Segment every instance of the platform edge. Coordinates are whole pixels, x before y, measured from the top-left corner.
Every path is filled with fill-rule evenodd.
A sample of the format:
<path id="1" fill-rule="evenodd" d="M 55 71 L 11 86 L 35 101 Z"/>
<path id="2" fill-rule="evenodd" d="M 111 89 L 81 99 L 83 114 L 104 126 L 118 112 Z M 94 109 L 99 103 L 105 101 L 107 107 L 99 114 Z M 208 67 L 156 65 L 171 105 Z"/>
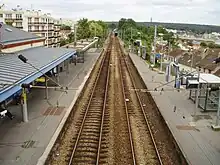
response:
<path id="1" fill-rule="evenodd" d="M 169 122 L 166 121 L 165 118 L 158 105 L 156 99 L 153 94 L 153 92 L 148 92 L 151 94 L 152 98 L 157 106 L 157 107 L 160 112 L 160 114 L 161 114 L 169 129 L 172 134 L 172 135 L 180 149 L 182 153 L 188 164 L 192 164 L 191 163 L 187 158 L 187 156 L 182 147 L 180 143 L 176 137 L 175 138 L 174 133 L 169 123 Z M 132 62 L 133 62 L 134 66 L 138 72 L 141 77 L 141 78 L 146 86 L 147 87 L 148 87 L 142 76 L 141 72 L 139 71 L 134 62 L 134 61 L 131 56 L 130 53 L 128 55 Z M 144 63 L 144 60 L 142 58 L 141 59 Z M 146 62 L 145 65 L 148 65 Z M 137 55 L 135 54 L 134 54 L 132 55 Z"/>
<path id="2" fill-rule="evenodd" d="M 44 152 L 38 160 L 36 165 L 44 165 L 49 154 L 57 139 L 64 125 L 70 114 L 72 109 L 76 102 L 80 93 L 82 92 L 83 88 L 85 85 L 91 73 L 95 66 L 97 61 L 103 52 L 103 50 L 102 50 L 99 55 L 96 59 L 95 62 L 90 69 L 86 76 L 85 76 L 83 81 L 76 92 L 76 93 L 73 100 L 70 105 L 67 109 L 67 110 L 64 116 L 58 126 L 49 143 L 46 148 Z"/>

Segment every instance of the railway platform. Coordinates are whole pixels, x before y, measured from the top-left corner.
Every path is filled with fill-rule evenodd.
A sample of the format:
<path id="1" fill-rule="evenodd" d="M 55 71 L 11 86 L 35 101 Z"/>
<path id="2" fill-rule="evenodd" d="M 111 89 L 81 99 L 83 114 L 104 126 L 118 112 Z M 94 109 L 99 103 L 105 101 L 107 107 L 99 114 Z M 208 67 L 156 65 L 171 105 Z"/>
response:
<path id="1" fill-rule="evenodd" d="M 9 107 L 9 111 L 15 115 L 15 118 L 12 120 L 5 118 L 0 121 L 0 165 L 35 165 L 44 152 L 50 141 L 53 135 L 60 123 L 67 113 L 70 106 L 79 93 L 78 90 L 69 90 L 67 94 L 62 92 L 56 91 L 52 89 L 49 89 L 49 97 L 48 101 L 44 99 L 45 94 L 44 90 L 36 89 L 32 89 L 34 90 L 28 99 L 29 118 L 29 122 L 25 123 L 21 122 L 22 117 L 20 112 L 20 108 L 18 105 Z M 85 62 L 70 66 L 68 74 L 64 72 L 60 74 L 60 84 L 76 89 L 81 88 L 82 84 L 86 81 L 91 70 L 99 56 L 100 52 L 93 51 L 95 52 L 85 53 Z M 59 100 L 59 108 L 56 108 L 57 100 Z"/>
<path id="2" fill-rule="evenodd" d="M 163 87 L 164 91 L 160 92 L 155 92 L 154 89 L 163 83 L 165 83 L 165 75 L 154 71 L 150 70 L 148 64 L 142 59 L 138 56 L 134 54 L 129 54 L 132 60 L 152 96 L 175 139 L 180 148 L 188 163 L 194 165 L 220 165 L 220 145 L 219 141 L 220 137 L 220 132 L 216 132 L 211 129 L 211 124 L 215 123 L 216 117 L 216 113 L 206 112 L 208 113 L 203 113 L 196 109 L 195 104 L 188 99 L 189 95 L 188 91 L 179 91 L 169 90 L 173 88 L 174 84 L 170 84 Z"/>

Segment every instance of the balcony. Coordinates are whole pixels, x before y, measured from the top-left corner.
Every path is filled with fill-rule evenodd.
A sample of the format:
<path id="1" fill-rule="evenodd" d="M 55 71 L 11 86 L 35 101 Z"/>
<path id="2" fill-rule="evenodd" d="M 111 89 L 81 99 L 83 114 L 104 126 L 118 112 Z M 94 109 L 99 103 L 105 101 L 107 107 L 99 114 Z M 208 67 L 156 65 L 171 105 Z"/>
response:
<path id="1" fill-rule="evenodd" d="M 16 28 L 21 29 L 23 29 L 23 26 L 16 26 Z"/>
<path id="2" fill-rule="evenodd" d="M 4 19 L 6 20 L 4 21 L 13 21 L 14 20 L 11 16 L 10 18 L 8 17 Z"/>
<path id="3" fill-rule="evenodd" d="M 33 24 L 31 25 L 36 24 L 34 25 L 38 24 L 37 25 L 47 24 L 44 22 L 28 22 L 28 24 Z"/>
<path id="4" fill-rule="evenodd" d="M 22 17 L 20 18 L 15 18 L 15 20 L 20 21 L 24 20 L 23 19 Z"/>
<path id="5" fill-rule="evenodd" d="M 34 29 L 29 30 L 31 29 L 27 30 L 30 32 L 47 32 L 47 30 L 45 29 L 41 30 L 43 29 L 36 29 L 32 30 Z M 54 30 L 48 30 L 48 32 L 52 31 Z"/>

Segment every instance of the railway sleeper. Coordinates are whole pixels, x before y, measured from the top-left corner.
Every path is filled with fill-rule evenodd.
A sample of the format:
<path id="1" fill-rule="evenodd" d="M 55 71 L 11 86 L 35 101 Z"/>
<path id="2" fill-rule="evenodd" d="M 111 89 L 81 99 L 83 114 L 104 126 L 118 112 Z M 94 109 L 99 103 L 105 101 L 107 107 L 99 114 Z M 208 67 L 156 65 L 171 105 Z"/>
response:
<path id="1" fill-rule="evenodd" d="M 87 158 L 86 160 L 85 157 L 86 159 L 85 155 L 83 161 L 81 157 L 74 158 L 74 162 L 73 160 L 74 163 L 73 164 L 77 163 L 77 164 L 81 163 L 79 164 L 88 165 L 89 164 L 94 165 L 96 162 L 96 160 L 91 159 L 93 160 Z M 80 158 L 81 158 L 81 159 L 80 160 Z"/>
<path id="2" fill-rule="evenodd" d="M 96 152 L 88 151 L 90 152 L 77 152 L 74 156 L 74 161 L 76 158 L 81 159 L 91 160 L 96 159 L 97 156 Z"/>
<path id="3" fill-rule="evenodd" d="M 87 144 L 89 144 L 89 143 L 85 143 L 85 144 L 78 144 L 79 149 L 80 148 L 84 148 L 87 147 L 96 149 L 97 151 L 97 143 L 91 143 L 90 144 L 90 146 L 86 145 Z"/>

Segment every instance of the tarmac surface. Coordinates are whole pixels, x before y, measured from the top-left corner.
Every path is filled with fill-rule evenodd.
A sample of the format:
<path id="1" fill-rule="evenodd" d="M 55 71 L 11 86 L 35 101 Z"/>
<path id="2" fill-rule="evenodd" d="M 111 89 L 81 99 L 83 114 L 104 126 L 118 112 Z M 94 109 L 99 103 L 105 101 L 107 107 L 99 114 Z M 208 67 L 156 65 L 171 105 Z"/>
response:
<path id="1" fill-rule="evenodd" d="M 74 89 L 79 87 L 82 83 L 89 72 L 96 61 L 100 54 L 97 50 L 85 54 L 85 63 L 77 63 L 76 66 L 72 63 L 69 68 L 69 73 L 63 72 L 60 75 L 60 84 L 66 86 L 70 88 L 74 88 L 73 90 L 69 90 L 67 94 L 63 92 L 57 91 L 53 89 L 49 89 L 49 98 L 47 101 L 45 98 L 45 93 L 44 89 L 32 89 L 30 94 L 28 97 L 28 111 L 29 123 L 22 123 L 22 115 L 20 105 L 12 106 L 8 108 L 16 117 L 12 120 L 6 118 L 0 119 L 0 165 L 36 165 L 38 160 L 44 152 L 58 126 L 61 121 L 74 98 L 76 94 L 76 90 Z M 59 105 L 59 108 L 56 108 L 57 104 Z"/>
<path id="2" fill-rule="evenodd" d="M 145 83 L 148 89 L 155 101 L 160 111 L 172 133 L 176 141 L 187 160 L 189 164 L 196 165 L 220 165 L 220 132 L 214 131 L 211 129 L 211 125 L 215 123 L 216 119 L 216 113 L 207 112 L 203 113 L 198 109 L 196 109 L 195 105 L 189 98 L 189 91 L 183 91 L 179 92 L 175 91 L 165 91 L 168 89 L 173 89 L 174 84 L 172 83 L 166 86 L 163 86 L 165 92 L 154 92 L 154 89 L 163 83 L 165 83 L 165 74 L 158 74 L 158 72 L 150 70 L 148 64 L 141 58 L 134 54 L 129 54 L 138 71 Z M 176 105 L 176 110 L 174 110 L 175 108 Z"/>

